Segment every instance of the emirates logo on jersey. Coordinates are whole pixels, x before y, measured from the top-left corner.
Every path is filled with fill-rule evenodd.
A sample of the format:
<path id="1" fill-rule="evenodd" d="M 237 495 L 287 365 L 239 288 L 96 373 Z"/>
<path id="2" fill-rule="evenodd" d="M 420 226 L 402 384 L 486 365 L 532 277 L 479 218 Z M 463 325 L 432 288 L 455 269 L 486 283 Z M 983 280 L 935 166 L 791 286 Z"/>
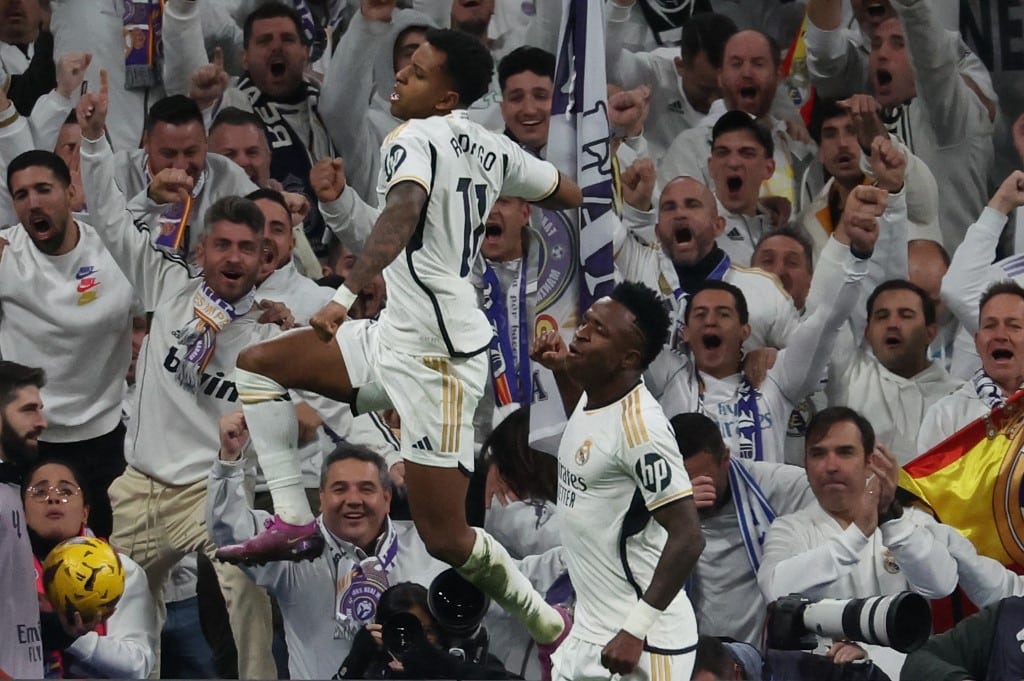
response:
<path id="1" fill-rule="evenodd" d="M 389 183 L 393 179 L 398 169 L 404 161 L 407 155 L 405 149 L 400 145 L 393 145 L 390 150 L 384 164 L 384 168 L 386 179 Z"/>

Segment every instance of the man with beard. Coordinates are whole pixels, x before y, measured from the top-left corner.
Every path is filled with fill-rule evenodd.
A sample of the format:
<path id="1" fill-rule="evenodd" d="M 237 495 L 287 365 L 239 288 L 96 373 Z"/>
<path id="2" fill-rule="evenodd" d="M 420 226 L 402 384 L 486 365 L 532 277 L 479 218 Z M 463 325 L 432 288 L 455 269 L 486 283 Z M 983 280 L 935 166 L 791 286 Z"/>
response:
<path id="1" fill-rule="evenodd" d="M 43 678 L 43 664 L 38 600 L 35 591 L 34 563 L 20 495 L 21 477 L 36 459 L 38 448 L 38 437 L 47 425 L 42 412 L 43 403 L 39 392 L 45 382 L 43 370 L 7 361 L 0 361 L 0 612 L 0 674 L 10 678 Z"/>
<path id="2" fill-rule="evenodd" d="M 264 215 L 264 226 L 261 257 L 261 266 L 257 281 L 257 292 L 261 298 L 283 302 L 292 313 L 297 324 L 306 325 L 310 317 L 332 298 L 333 290 L 316 284 L 313 280 L 298 273 L 292 257 L 296 242 L 287 205 L 283 196 L 273 189 L 259 189 L 247 195 L 247 199 L 254 201 Z"/>
<path id="3" fill-rule="evenodd" d="M 132 287 L 105 246 L 98 232 L 89 224 L 72 216 L 72 206 L 81 198 L 64 160 L 50 152 L 35 149 L 17 157 L 8 165 L 8 186 L 21 225 L 3 232 L 9 243 L 0 257 L 0 352 L 5 358 L 45 369 L 50 381 L 42 391 L 49 423 L 41 445 L 42 455 L 66 457 L 88 473 L 81 482 L 87 487 L 93 505 L 92 528 L 100 537 L 109 537 L 113 525 L 106 487 L 124 471 L 124 425 L 120 422 L 124 379 L 130 360 L 131 310 L 134 298 Z"/>
<path id="4" fill-rule="evenodd" d="M 679 54 L 672 56 L 665 50 L 632 52 L 622 46 L 630 26 L 628 21 L 629 11 L 636 0 L 618 0 L 610 5 L 607 23 L 608 78 L 628 89 L 647 84 L 652 88 L 650 114 L 644 128 L 644 137 L 648 143 L 653 161 L 659 163 L 665 150 L 682 131 L 698 125 L 708 112 L 713 101 L 721 97 L 718 75 L 721 68 L 725 43 L 738 29 L 734 22 L 726 16 L 709 12 L 696 14 L 683 26 Z"/>
<path id="5" fill-rule="evenodd" d="M 721 280 L 739 287 L 750 302 L 750 336 L 744 346 L 747 351 L 766 346 L 782 348 L 797 325 L 797 312 L 788 296 L 774 277 L 763 272 L 736 266 L 715 242 L 723 232 L 725 223 L 718 213 L 715 197 L 704 184 L 692 177 L 676 177 L 664 187 L 660 196 L 655 231 L 659 245 L 649 245 L 620 228 L 613 236 L 617 267 L 626 280 L 641 282 L 658 292 L 674 309 L 675 328 L 670 343 L 680 348 L 685 301 L 706 279 Z M 625 183 L 632 170 L 632 166 L 623 176 Z M 653 190 L 653 181 L 647 187 Z"/>
<path id="6" fill-rule="evenodd" d="M 279 182 L 285 191 L 304 194 L 311 203 L 316 199 L 309 178 L 311 168 L 318 159 L 334 156 L 332 142 L 320 114 L 320 90 L 318 85 L 304 74 L 310 58 L 310 45 L 303 29 L 302 18 L 294 8 L 279 2 L 261 4 L 246 17 L 243 27 L 243 76 L 230 87 L 221 63 L 217 61 L 204 67 L 194 75 L 191 95 L 212 118 L 221 108 L 231 106 L 254 112 L 262 121 L 271 149 L 270 176 Z M 317 211 L 311 211 L 306 220 L 305 231 L 315 249 L 322 249 L 323 221 Z M 197 23 L 194 30 L 201 30 Z"/>
<path id="7" fill-rule="evenodd" d="M 161 622 L 164 616 L 163 594 L 170 569 L 186 554 L 194 550 L 214 551 L 202 520 L 209 460 L 219 448 L 219 416 L 237 407 L 238 394 L 231 376 L 236 356 L 245 347 L 280 332 L 266 316 L 266 302 L 257 302 L 253 291 L 260 266 L 264 220 L 259 208 L 249 200 L 230 195 L 217 201 L 206 212 L 196 254 L 204 274 L 196 276 L 184 260 L 154 246 L 145 226 L 137 224 L 114 180 L 115 158 L 103 134 L 109 99 L 108 75 L 101 71 L 100 92 L 83 94 L 76 113 L 82 128 L 81 160 L 83 184 L 90 201 L 90 217 L 116 263 L 131 283 L 145 308 L 152 311 L 150 330 L 139 355 L 137 400 L 133 412 L 126 470 L 108 488 L 115 520 L 111 540 L 146 570 Z M 236 568 L 217 563 L 217 569 L 239 655 L 239 676 L 266 679 L 275 669 L 270 652 L 270 613 L 268 598 Z M 184 168 L 166 167 L 141 191 L 158 205 L 186 203 L 194 190 L 192 174 Z"/>
<path id="8" fill-rule="evenodd" d="M 705 282 L 686 300 L 684 336 L 691 351 L 696 372 L 689 372 L 691 389 L 698 394 L 701 407 L 718 425 L 733 454 L 739 458 L 783 462 L 788 419 L 794 407 L 814 389 L 827 366 L 837 337 L 859 298 L 862 279 L 866 276 L 879 234 L 879 223 L 887 205 L 887 192 L 877 188 L 864 187 L 851 194 L 850 208 L 844 216 L 843 227 L 851 242 L 836 267 L 839 281 L 829 297 L 830 304 L 820 306 L 799 325 L 760 385 L 754 385 L 748 374 L 742 345 L 750 333 L 748 306 L 742 291 L 727 282 L 710 280 Z"/>
<path id="9" fill-rule="evenodd" d="M 941 363 L 930 361 L 929 346 L 937 332 L 935 307 L 924 291 L 908 281 L 896 279 L 885 282 L 874 289 L 867 301 L 863 340 L 854 350 L 834 353 L 827 391 L 831 405 L 861 404 L 861 412 L 872 421 L 878 439 L 888 445 L 901 466 L 918 456 L 917 436 L 926 412 L 931 406 L 960 387 L 963 382 L 950 377 Z M 858 313 L 859 320 L 865 319 Z"/>
<path id="10" fill-rule="evenodd" d="M 202 114 L 195 102 L 181 95 L 175 95 L 156 101 L 148 112 L 143 148 L 117 152 L 115 180 L 118 188 L 129 200 L 129 208 L 144 221 L 156 246 L 172 254 L 178 254 L 191 261 L 195 258 L 200 239 L 198 232 L 208 208 L 219 199 L 226 196 L 243 196 L 257 188 L 238 165 L 217 154 L 209 154 L 207 136 Z M 185 172 L 191 179 L 191 191 L 179 201 L 161 205 L 146 193 L 152 179 L 165 168 Z"/>
<path id="11" fill-rule="evenodd" d="M 926 414 L 918 439 L 918 451 L 922 453 L 994 407 L 1002 404 L 1024 385 L 1024 341 L 1019 333 L 1024 324 L 1024 290 L 1020 286 L 1019 255 L 991 264 L 996 245 L 1009 216 L 1024 204 L 1024 171 L 1015 171 L 1004 180 L 974 224 L 967 231 L 966 238 L 955 253 L 941 288 L 942 299 L 968 332 L 974 334 L 975 348 L 981 359 L 981 367 L 961 389 L 937 402 Z"/>
<path id="12" fill-rule="evenodd" d="M 244 543 L 219 549 L 220 559 L 251 563 L 318 556 L 324 547 L 300 484 L 295 447 L 295 412 L 285 387 L 312 390 L 356 405 L 360 411 L 393 405 L 402 419 L 402 447 L 411 512 L 431 554 L 444 559 L 527 625 L 536 641 L 552 645 L 566 630 L 564 616 L 544 601 L 512 563 L 505 549 L 479 528 L 470 528 L 465 518 L 466 469 L 473 468 L 472 416 L 487 377 L 486 350 L 493 334 L 484 314 L 472 305 L 471 266 L 478 256 L 485 215 L 500 193 L 515 194 L 556 210 L 580 206 L 580 188 L 551 165 L 530 157 L 510 141 L 469 122 L 463 109 L 485 92 L 493 67 L 487 50 L 470 37 L 457 31 L 431 30 L 399 75 L 391 99 L 392 113 L 409 121 L 390 136 L 381 151 L 382 167 L 377 197 L 386 204 L 347 280 L 327 306 L 311 318 L 312 330 L 303 329 L 251 347 L 240 354 L 234 375 L 258 455 L 272 491 L 277 515 L 262 533 Z M 392 294 L 378 324 L 344 320 L 362 287 L 383 271 Z"/>
<path id="13" fill-rule="evenodd" d="M 956 187 L 958 191 L 944 191 L 939 194 L 939 220 L 944 246 L 954 249 L 963 239 L 964 225 L 969 225 L 985 205 L 988 177 L 993 168 L 994 109 L 991 99 L 980 93 L 980 79 L 963 77 L 957 66 L 961 52 L 957 37 L 948 34 L 939 23 L 930 3 L 917 0 L 896 0 L 893 5 L 900 16 L 889 16 L 875 26 L 871 37 L 867 76 L 869 85 L 894 134 L 932 170 L 939 188 Z M 883 4 L 873 0 L 872 5 Z"/>
<path id="14" fill-rule="evenodd" d="M 884 21 L 898 16 L 890 0 L 850 0 L 855 26 L 843 27 L 843 0 L 808 0 L 806 40 L 808 70 L 820 97 L 840 98 L 867 91 L 870 87 L 868 62 L 871 43 L 877 29 Z M 957 70 L 966 81 L 974 84 L 990 101 L 995 102 L 995 93 L 989 71 L 979 57 L 970 50 L 956 31 L 941 29 L 932 37 L 938 42 L 935 47 L 948 50 L 956 56 Z M 930 3 L 934 12 L 938 13 L 940 3 Z"/>
<path id="15" fill-rule="evenodd" d="M 282 192 L 284 187 L 270 176 L 271 151 L 262 122 L 254 113 L 233 107 L 226 107 L 219 112 L 211 125 L 208 135 L 210 152 L 224 156 L 243 169 L 251 181 L 260 188 Z M 289 209 L 295 241 L 294 252 L 296 263 L 304 274 L 313 277 L 320 275 L 321 266 L 302 228 L 303 216 L 309 211 L 309 203 L 302 194 L 283 195 L 286 204 L 291 203 Z"/>
<path id="16" fill-rule="evenodd" d="M 331 299 L 334 289 L 318 285 L 312 280 L 299 274 L 291 258 L 295 240 L 292 229 L 288 226 L 289 214 L 283 195 L 271 189 L 260 189 L 245 197 L 254 202 L 264 215 L 264 226 L 260 269 L 257 279 L 256 294 L 263 299 L 281 302 L 290 310 L 297 325 L 307 325 L 311 316 Z M 302 393 L 304 402 L 298 404 L 300 424 L 300 455 L 306 490 L 315 490 L 320 461 L 333 447 L 336 439 L 341 438 L 350 443 L 367 447 L 389 459 L 389 464 L 399 460 L 395 438 L 376 411 L 354 416 L 348 405 L 310 393 Z M 272 508 L 262 475 L 257 480 L 257 508 L 268 509 Z M 314 500 L 316 494 L 307 494 Z"/>
<path id="17" fill-rule="evenodd" d="M 820 100 L 816 104 L 808 130 L 819 147 L 818 159 L 829 178 L 825 185 L 803 208 L 794 221 L 813 239 L 815 256 L 819 255 L 839 221 L 846 198 L 853 187 L 874 182 L 878 161 L 869 154 L 873 134 L 886 134 L 877 113 L 877 101 L 869 95 L 857 95 L 844 101 Z M 890 136 L 891 141 L 906 159 L 906 169 L 903 180 L 906 187 L 908 239 L 933 239 L 941 244 L 942 238 L 938 220 L 938 189 L 931 170 L 894 137 Z"/>
<path id="18" fill-rule="evenodd" d="M 725 636 L 759 646 L 766 613 L 757 583 L 756 572 L 759 567 L 764 533 L 774 518 L 809 506 L 814 500 L 803 471 L 797 466 L 732 458 L 716 423 L 702 414 L 686 413 L 673 416 L 670 421 L 694 490 L 694 498 L 706 544 L 688 583 L 687 592 L 696 612 L 699 631 L 715 636 Z"/>
<path id="19" fill-rule="evenodd" d="M 719 78 L 722 99 L 713 103 L 708 114 L 699 125 L 683 132 L 674 140 L 662 159 L 658 169 L 658 181 L 663 187 L 673 178 L 683 175 L 699 178 L 710 185 L 708 159 L 711 155 L 711 131 L 718 119 L 728 111 L 740 110 L 754 118 L 771 131 L 774 148 L 772 157 L 775 165 L 771 176 L 761 187 L 761 195 L 783 197 L 797 210 L 803 170 L 813 158 L 813 146 L 797 140 L 788 132 L 786 122 L 772 114 L 772 109 L 778 87 L 782 80 L 780 68 L 780 51 L 771 39 L 759 31 L 746 30 L 736 33 L 726 42 Z"/>

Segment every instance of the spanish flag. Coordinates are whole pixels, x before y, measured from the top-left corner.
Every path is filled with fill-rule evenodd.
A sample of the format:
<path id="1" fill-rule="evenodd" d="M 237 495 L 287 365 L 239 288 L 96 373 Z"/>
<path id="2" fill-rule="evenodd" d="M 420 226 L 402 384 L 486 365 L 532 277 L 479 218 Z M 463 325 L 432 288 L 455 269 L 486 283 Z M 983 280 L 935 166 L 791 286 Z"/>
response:
<path id="1" fill-rule="evenodd" d="M 969 424 L 927 452 L 905 465 L 900 473 L 900 487 L 920 499 L 933 509 L 940 521 L 961 531 L 975 546 L 979 553 L 995 559 L 1017 572 L 1024 572 L 1024 514 L 1022 510 L 1022 479 L 1024 475 L 1024 390 L 1013 396 L 1004 406 L 995 409 L 988 415 Z"/>
<path id="2" fill-rule="evenodd" d="M 805 125 L 809 125 L 816 99 L 816 93 L 810 82 L 810 76 L 806 61 L 807 53 L 805 38 L 808 20 L 806 15 L 799 31 L 789 49 L 781 66 L 782 73 L 786 78 L 786 85 L 789 94 L 794 104 L 799 110 Z"/>

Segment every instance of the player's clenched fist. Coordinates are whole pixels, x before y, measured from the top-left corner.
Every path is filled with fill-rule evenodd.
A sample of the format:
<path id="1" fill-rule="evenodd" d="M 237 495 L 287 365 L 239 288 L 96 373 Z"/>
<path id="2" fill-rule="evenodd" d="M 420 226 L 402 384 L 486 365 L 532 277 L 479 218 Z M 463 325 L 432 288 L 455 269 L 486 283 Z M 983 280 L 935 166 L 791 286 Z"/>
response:
<path id="1" fill-rule="evenodd" d="M 316 332 L 318 337 L 325 342 L 330 342 L 334 337 L 345 318 L 348 312 L 347 308 L 336 302 L 330 301 L 310 319 L 310 325 Z"/>
<path id="2" fill-rule="evenodd" d="M 643 650 L 643 641 L 625 631 L 620 631 L 603 649 L 601 655 L 601 664 L 614 674 L 629 674 L 635 670 Z"/>
<path id="3" fill-rule="evenodd" d="M 530 354 L 532 360 L 539 363 L 549 369 L 555 371 L 563 368 L 565 360 L 568 355 L 568 348 L 557 331 L 546 331 L 536 338 Z"/>

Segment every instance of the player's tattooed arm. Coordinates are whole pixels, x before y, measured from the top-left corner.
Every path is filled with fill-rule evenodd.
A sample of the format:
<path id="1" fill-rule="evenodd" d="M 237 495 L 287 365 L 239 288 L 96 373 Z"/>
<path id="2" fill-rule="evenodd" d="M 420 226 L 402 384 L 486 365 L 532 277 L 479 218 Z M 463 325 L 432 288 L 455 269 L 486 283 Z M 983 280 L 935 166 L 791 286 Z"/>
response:
<path id="1" fill-rule="evenodd" d="M 360 291 L 367 285 L 389 264 L 400 254 L 414 233 L 427 200 L 427 193 L 421 185 L 412 181 L 402 181 L 391 188 L 387 195 L 386 204 L 363 248 L 344 283 L 348 289 L 356 292 Z"/>

